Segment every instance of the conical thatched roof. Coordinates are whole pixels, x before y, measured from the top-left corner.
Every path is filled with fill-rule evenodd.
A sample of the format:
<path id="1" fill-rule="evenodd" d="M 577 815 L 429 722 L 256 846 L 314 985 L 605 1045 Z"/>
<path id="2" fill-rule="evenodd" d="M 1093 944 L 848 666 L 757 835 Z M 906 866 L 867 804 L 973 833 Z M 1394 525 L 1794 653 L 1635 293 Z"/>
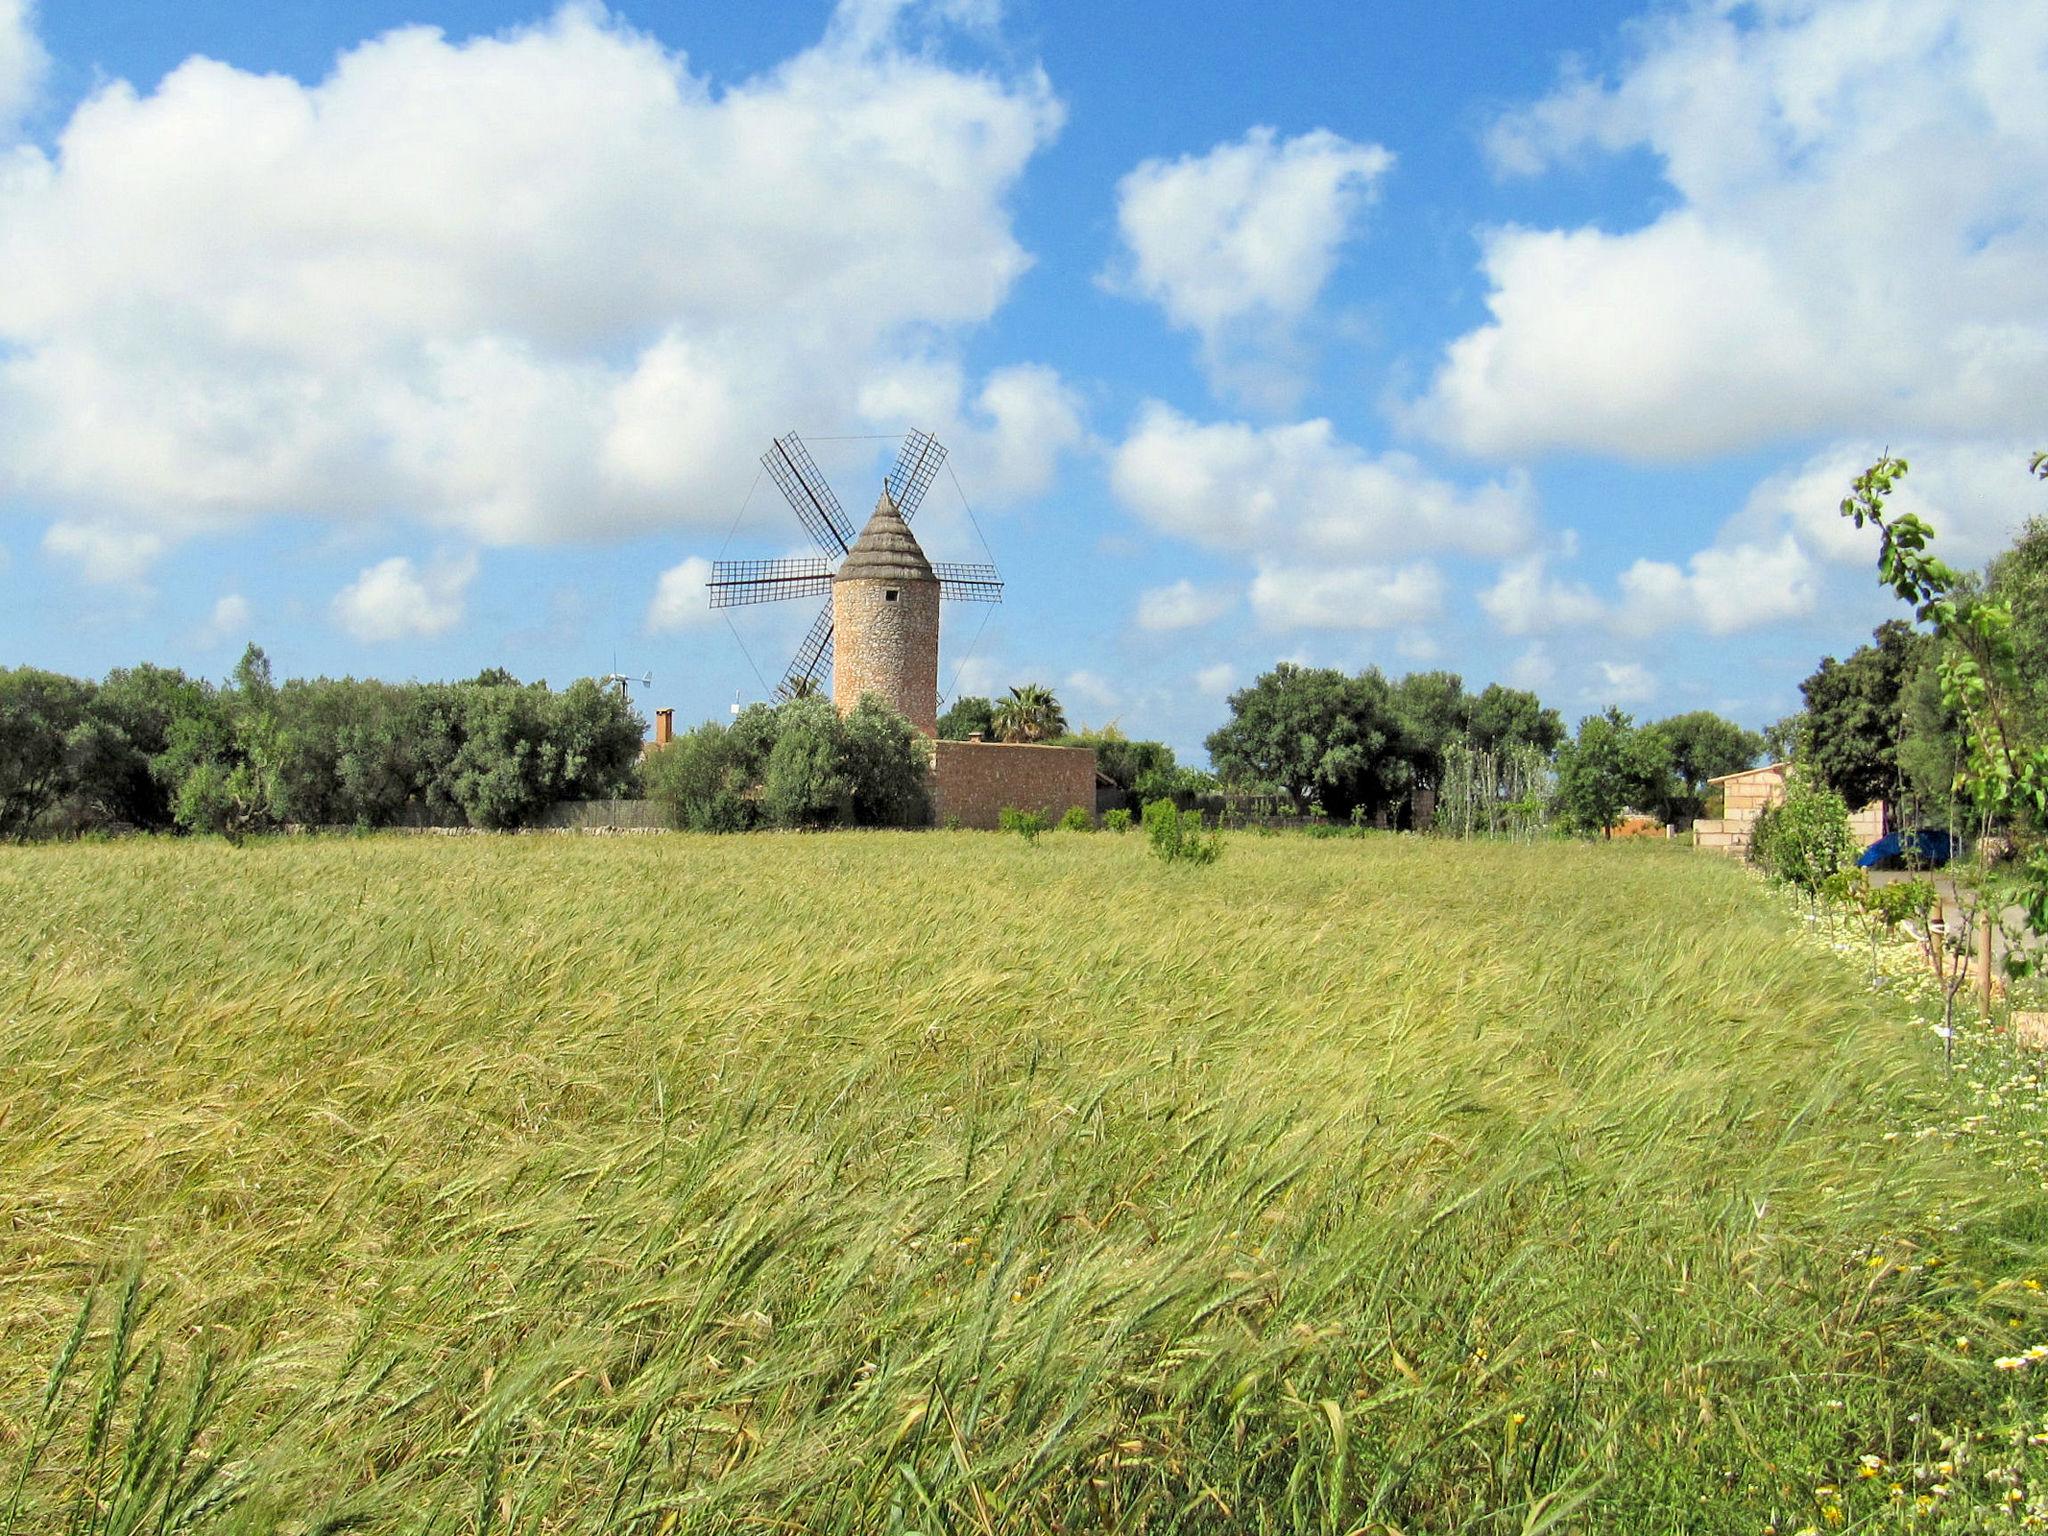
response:
<path id="1" fill-rule="evenodd" d="M 875 510 L 836 573 L 835 580 L 875 580 L 909 582 L 934 582 L 938 579 L 910 528 L 897 509 L 885 484 Z"/>

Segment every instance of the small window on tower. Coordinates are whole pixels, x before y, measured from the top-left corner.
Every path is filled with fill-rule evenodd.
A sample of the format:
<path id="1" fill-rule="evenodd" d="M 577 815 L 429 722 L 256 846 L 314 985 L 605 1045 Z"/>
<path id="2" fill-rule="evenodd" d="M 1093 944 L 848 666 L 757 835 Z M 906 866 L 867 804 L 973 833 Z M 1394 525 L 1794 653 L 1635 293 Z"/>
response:
<path id="1" fill-rule="evenodd" d="M 898 589 L 885 589 L 885 600 L 889 602 L 896 602 L 899 598 L 899 593 Z"/>

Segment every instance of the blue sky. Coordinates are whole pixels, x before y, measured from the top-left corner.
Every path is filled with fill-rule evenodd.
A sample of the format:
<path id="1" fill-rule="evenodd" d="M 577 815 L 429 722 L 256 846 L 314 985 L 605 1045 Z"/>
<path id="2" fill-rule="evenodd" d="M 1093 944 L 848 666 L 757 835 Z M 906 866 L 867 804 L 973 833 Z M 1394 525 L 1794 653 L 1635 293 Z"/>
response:
<path id="1" fill-rule="evenodd" d="M 928 427 L 953 456 L 919 523 L 936 558 L 995 558 L 1010 583 L 1003 607 L 949 612 L 940 682 L 949 693 L 1047 681 L 1075 716 L 1198 749 L 1229 693 L 1279 658 L 1532 685 L 1571 718 L 1613 701 L 1646 716 L 1708 706 L 1758 725 L 1795 706 L 1797 680 L 1887 616 L 1865 546 L 1834 515 L 1849 476 L 1885 444 L 1914 461 L 1908 498 L 1973 563 L 2044 507 L 2024 460 L 2048 433 L 2048 11 L 2033 0 L 1803 0 L 1656 6 L 898 4 L 519 6 L 473 0 L 157 5 L 0 1 L 0 660 L 91 673 L 146 658 L 220 676 L 251 637 L 289 674 L 653 673 L 639 701 L 702 719 L 772 683 L 808 616 L 801 605 L 718 616 L 702 604 L 704 561 L 800 552 L 800 535 L 754 463 L 771 433 L 800 430 L 857 516 L 872 502 L 888 434 Z"/>

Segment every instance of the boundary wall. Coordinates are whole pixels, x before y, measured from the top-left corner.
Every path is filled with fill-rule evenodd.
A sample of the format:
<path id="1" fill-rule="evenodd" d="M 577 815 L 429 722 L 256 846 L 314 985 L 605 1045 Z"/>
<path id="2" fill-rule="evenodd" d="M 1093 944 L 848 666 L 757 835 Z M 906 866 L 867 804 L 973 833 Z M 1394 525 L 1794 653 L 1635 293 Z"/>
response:
<path id="1" fill-rule="evenodd" d="M 1093 749 L 1048 745 L 935 740 L 931 790 L 934 824 L 942 826 L 953 820 L 965 828 L 995 829 L 1004 808 L 1041 812 L 1055 822 L 1070 808 L 1079 807 L 1094 815 L 1096 800 L 1096 755 Z"/>

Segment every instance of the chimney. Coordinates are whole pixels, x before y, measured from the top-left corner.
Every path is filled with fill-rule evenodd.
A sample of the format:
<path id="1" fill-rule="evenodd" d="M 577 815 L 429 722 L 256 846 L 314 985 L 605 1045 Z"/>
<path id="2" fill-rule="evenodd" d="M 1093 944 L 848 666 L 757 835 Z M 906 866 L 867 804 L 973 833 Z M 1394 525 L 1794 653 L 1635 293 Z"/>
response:
<path id="1" fill-rule="evenodd" d="M 980 731 L 974 731 L 968 735 L 967 740 L 972 743 L 982 743 L 984 740 L 984 734 Z"/>
<path id="2" fill-rule="evenodd" d="M 670 708 L 655 710 L 655 746 L 660 747 L 668 745 L 673 739 L 674 710 Z"/>

